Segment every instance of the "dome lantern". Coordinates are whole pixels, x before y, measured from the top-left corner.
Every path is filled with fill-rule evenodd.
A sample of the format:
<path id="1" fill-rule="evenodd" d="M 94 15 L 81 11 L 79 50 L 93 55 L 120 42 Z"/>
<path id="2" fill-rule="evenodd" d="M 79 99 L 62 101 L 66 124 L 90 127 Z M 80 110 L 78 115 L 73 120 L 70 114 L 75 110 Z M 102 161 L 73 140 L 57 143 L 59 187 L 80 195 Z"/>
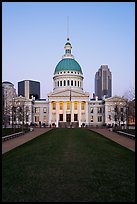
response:
<path id="1" fill-rule="evenodd" d="M 74 57 L 71 53 L 71 51 L 72 47 L 70 41 L 69 43 L 69 38 L 67 38 L 67 42 L 64 47 L 65 51 L 65 53 L 63 57 L 64 58 L 74 58 Z"/>

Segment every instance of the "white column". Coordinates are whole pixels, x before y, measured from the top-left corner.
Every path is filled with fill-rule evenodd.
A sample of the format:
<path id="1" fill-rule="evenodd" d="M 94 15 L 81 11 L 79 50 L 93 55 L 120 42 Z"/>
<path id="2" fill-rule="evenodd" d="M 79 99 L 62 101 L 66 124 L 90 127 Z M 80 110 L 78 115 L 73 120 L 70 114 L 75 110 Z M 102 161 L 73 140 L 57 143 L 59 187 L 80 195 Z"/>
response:
<path id="1" fill-rule="evenodd" d="M 51 124 L 52 114 L 52 104 L 53 103 L 49 102 L 49 126 Z"/>
<path id="2" fill-rule="evenodd" d="M 89 114 L 88 113 L 88 102 L 86 102 L 86 124 L 87 126 L 89 122 L 88 119 Z"/>
<path id="3" fill-rule="evenodd" d="M 74 122 L 74 102 L 71 102 L 71 122 Z"/>
<path id="4" fill-rule="evenodd" d="M 56 127 L 58 127 L 59 115 L 59 104 L 60 103 L 56 102 Z"/>
<path id="5" fill-rule="evenodd" d="M 79 101 L 78 106 L 78 115 L 79 127 L 81 127 L 81 101 Z"/>
<path id="6" fill-rule="evenodd" d="M 63 122 L 66 122 L 66 102 L 64 102 L 63 113 Z"/>

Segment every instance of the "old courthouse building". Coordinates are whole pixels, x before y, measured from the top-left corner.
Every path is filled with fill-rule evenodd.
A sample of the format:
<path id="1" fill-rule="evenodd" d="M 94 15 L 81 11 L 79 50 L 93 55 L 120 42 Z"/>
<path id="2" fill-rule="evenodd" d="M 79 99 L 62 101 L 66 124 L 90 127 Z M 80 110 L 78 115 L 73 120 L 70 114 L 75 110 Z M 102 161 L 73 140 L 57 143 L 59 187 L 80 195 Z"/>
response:
<path id="1" fill-rule="evenodd" d="M 81 127 L 81 125 L 85 125 L 100 126 L 104 124 L 109 125 L 107 124 L 115 125 L 116 121 L 114 119 L 114 110 L 117 103 L 119 110 L 123 110 L 123 114 L 126 109 L 126 103 L 125 99 L 116 96 L 105 99 L 105 98 L 99 100 L 97 95 L 94 99 L 90 99 L 89 93 L 84 91 L 83 87 L 83 83 L 84 77 L 82 68 L 78 62 L 77 62 L 72 54 L 72 45 L 67 37 L 67 41 L 64 47 L 65 52 L 61 60 L 57 64 L 54 70 L 53 77 L 53 89 L 51 93 L 49 93 L 47 99 L 37 99 L 31 95 L 31 99 L 28 99 L 27 96 L 17 96 L 16 101 L 20 100 L 24 100 L 28 110 L 29 114 L 25 123 L 29 124 L 33 123 L 40 124 L 38 123 L 44 124 L 43 123 L 49 126 L 54 124 L 57 127 Z M 127 123 L 124 121 L 119 119 L 119 123 Z"/>

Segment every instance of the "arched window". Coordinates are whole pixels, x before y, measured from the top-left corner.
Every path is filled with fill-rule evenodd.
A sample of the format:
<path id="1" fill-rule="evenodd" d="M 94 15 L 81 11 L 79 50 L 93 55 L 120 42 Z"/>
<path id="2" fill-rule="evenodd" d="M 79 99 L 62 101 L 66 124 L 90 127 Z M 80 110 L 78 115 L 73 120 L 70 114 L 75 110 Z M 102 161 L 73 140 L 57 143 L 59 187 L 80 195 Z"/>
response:
<path id="1" fill-rule="evenodd" d="M 68 79 L 67 84 L 69 87 L 69 81 Z"/>
<path id="2" fill-rule="evenodd" d="M 78 88 L 79 86 L 79 80 L 78 82 Z"/>
<path id="3" fill-rule="evenodd" d="M 64 86 L 66 86 L 66 81 L 64 79 Z"/>
<path id="4" fill-rule="evenodd" d="M 59 80 L 58 82 L 58 88 L 59 86 Z"/>
<path id="5" fill-rule="evenodd" d="M 62 86 L 62 81 L 60 81 L 60 86 Z"/>
<path id="6" fill-rule="evenodd" d="M 71 80 L 71 86 L 73 86 L 73 80 Z"/>

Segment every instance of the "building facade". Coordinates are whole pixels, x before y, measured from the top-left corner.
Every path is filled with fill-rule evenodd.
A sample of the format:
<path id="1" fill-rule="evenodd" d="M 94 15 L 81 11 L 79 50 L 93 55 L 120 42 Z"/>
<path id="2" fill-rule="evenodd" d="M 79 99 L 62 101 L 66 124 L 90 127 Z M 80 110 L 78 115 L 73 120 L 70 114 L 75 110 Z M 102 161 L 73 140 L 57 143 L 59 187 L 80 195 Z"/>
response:
<path id="1" fill-rule="evenodd" d="M 110 71 L 108 67 L 108 65 L 101 65 L 101 66 L 97 72 L 96 71 L 95 78 L 95 95 L 98 96 L 99 99 L 102 99 L 104 96 L 105 94 L 105 97 L 111 97 L 112 95 L 112 76 Z"/>
<path id="2" fill-rule="evenodd" d="M 16 89 L 15 89 L 13 84 L 11 82 L 5 81 L 3 82 L 2 83 L 2 110 L 3 114 L 2 112 L 3 118 L 3 125 L 7 126 L 9 124 L 10 120 L 10 113 L 11 103 L 12 99 L 16 97 L 17 96 L 16 93 Z"/>
<path id="3" fill-rule="evenodd" d="M 81 127 L 82 123 L 87 124 L 88 124 L 89 121 L 88 116 L 89 93 L 83 91 L 83 78 L 84 80 L 83 73 L 81 67 L 78 62 L 74 59 L 74 57 L 71 53 L 72 46 L 71 45 L 69 41 L 69 38 L 67 38 L 67 42 L 65 45 L 65 53 L 62 58 L 62 59 L 57 65 L 55 69 L 53 79 L 54 83 L 53 92 L 49 94 L 48 93 L 49 111 L 49 124 L 55 123 L 56 127 L 64 127 L 68 126 Z"/>
<path id="4" fill-rule="evenodd" d="M 33 96 L 37 99 L 40 99 L 40 82 L 36 81 L 29 80 L 26 80 L 18 82 L 18 96 L 23 95 L 21 96 L 28 98 L 26 99 L 31 99 L 32 95 Z"/>
<path id="5" fill-rule="evenodd" d="M 29 80 L 23 81 L 18 83 L 19 87 L 18 97 L 16 97 L 15 104 L 16 110 L 21 110 L 25 110 L 26 115 L 24 116 L 22 111 L 22 123 L 32 124 L 43 125 L 61 127 L 66 127 L 99 126 L 105 125 L 126 124 L 125 112 L 127 103 L 125 99 L 117 96 L 111 97 L 111 78 L 111 73 L 108 68 L 108 66 L 101 66 L 100 70 L 96 74 L 96 78 L 98 86 L 96 84 L 96 95 L 94 98 L 90 99 L 89 93 L 84 91 L 83 86 L 83 82 L 84 78 L 82 69 L 79 63 L 75 59 L 71 52 L 72 52 L 72 47 L 68 37 L 67 41 L 64 47 L 65 53 L 62 58 L 57 64 L 53 73 L 53 90 L 48 95 L 48 99 L 40 99 L 40 90 L 36 88 L 37 84 L 32 91 L 30 91 L 31 81 Z M 13 123 L 13 117 L 11 117 L 11 123 Z M 18 123 L 21 123 L 21 119 L 18 119 Z M 36 93 L 39 97 L 37 99 L 35 96 Z M 20 109 L 20 104 L 23 104 L 22 108 Z M 105 97 L 101 98 L 106 94 L 106 99 Z"/>

